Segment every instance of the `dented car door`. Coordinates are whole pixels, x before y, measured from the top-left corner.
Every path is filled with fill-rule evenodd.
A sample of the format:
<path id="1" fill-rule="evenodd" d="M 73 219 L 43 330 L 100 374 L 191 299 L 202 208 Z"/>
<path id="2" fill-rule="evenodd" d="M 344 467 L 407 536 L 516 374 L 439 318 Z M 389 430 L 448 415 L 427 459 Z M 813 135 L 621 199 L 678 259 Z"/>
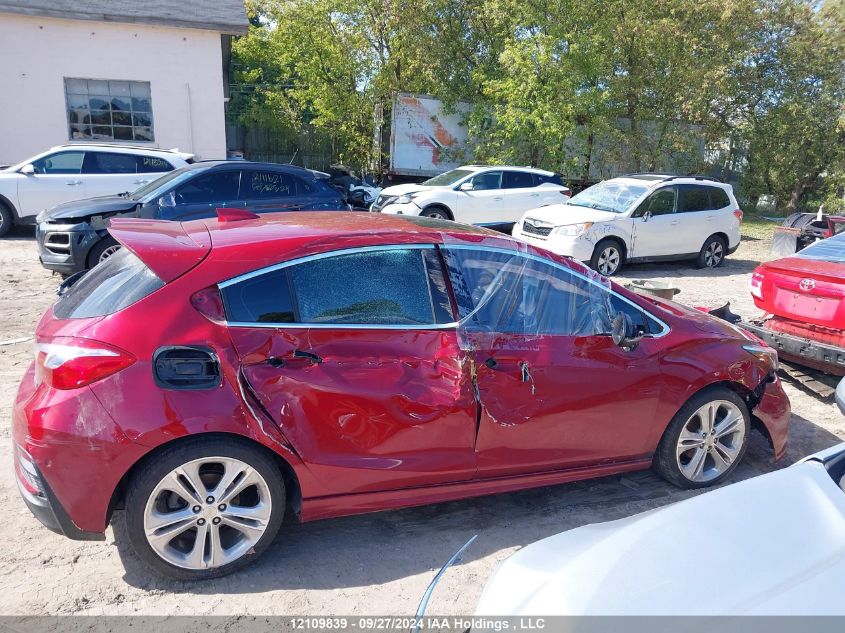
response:
<path id="1" fill-rule="evenodd" d="M 646 455 L 656 422 L 654 416 L 660 393 L 660 380 L 656 372 L 658 347 L 654 340 L 646 339 L 633 351 L 623 351 L 609 336 L 611 315 L 623 309 L 641 321 L 648 316 L 612 291 L 607 281 L 597 277 L 593 280 L 564 265 L 532 255 L 504 249 L 468 246 L 447 246 L 444 251 L 461 316 L 458 333 L 461 346 L 473 365 L 475 385 L 480 411 L 477 443 L 478 477 L 518 474 L 640 458 Z M 653 331 L 660 327 L 657 323 L 646 326 Z"/>
<path id="2" fill-rule="evenodd" d="M 451 303 L 439 257 L 433 245 L 411 245 L 391 247 L 370 247 L 332 252 L 280 264 L 221 284 L 228 325 L 240 360 L 243 384 L 252 393 L 329 495 L 383 490 L 471 479 L 475 472 L 476 405 L 471 379 L 460 354 Z"/>

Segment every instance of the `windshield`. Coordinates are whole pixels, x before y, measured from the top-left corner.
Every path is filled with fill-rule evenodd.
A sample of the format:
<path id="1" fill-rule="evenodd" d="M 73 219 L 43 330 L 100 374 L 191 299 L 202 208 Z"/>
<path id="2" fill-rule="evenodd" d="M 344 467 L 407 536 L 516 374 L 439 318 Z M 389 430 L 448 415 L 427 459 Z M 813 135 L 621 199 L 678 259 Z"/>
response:
<path id="1" fill-rule="evenodd" d="M 611 180 L 594 185 L 574 196 L 566 203 L 570 206 L 578 206 L 616 213 L 624 213 L 647 191 L 648 187 Z"/>
<path id="2" fill-rule="evenodd" d="M 174 170 L 165 175 L 142 186 L 130 194 L 130 199 L 146 203 L 152 201 L 162 195 L 173 186 L 177 185 L 193 175 L 205 170 L 202 168 L 188 167 Z"/>
<path id="3" fill-rule="evenodd" d="M 474 172 L 464 169 L 455 169 L 439 175 L 423 182 L 422 184 L 426 186 L 449 186 L 470 175 Z"/>
<path id="4" fill-rule="evenodd" d="M 838 263 L 845 263 L 845 234 L 818 241 L 806 247 L 796 255 L 800 258 L 833 262 Z"/>

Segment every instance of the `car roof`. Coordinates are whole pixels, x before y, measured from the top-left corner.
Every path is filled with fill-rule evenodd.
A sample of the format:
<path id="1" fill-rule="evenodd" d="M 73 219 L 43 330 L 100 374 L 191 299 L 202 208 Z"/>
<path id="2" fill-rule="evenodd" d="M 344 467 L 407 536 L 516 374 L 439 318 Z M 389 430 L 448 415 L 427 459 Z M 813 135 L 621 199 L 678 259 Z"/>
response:
<path id="1" fill-rule="evenodd" d="M 128 145 L 104 143 L 69 143 L 53 147 L 48 151 L 54 151 L 71 149 L 76 150 L 86 150 L 107 151 L 117 153 L 141 153 L 167 156 L 169 157 L 176 156 L 184 158 L 194 156 L 189 152 L 180 152 L 178 148 L 166 149 L 133 145 Z"/>
<path id="2" fill-rule="evenodd" d="M 109 229 L 113 237 L 139 257 L 164 281 L 169 282 L 206 259 L 202 267 L 215 283 L 283 261 L 342 249 L 405 244 L 437 244 L 462 242 L 476 244 L 511 246 L 518 243 L 513 238 L 488 229 L 424 217 L 360 212 L 319 211 L 311 212 L 267 213 L 253 219 L 223 221 L 217 218 L 203 219 L 184 222 L 131 218 L 112 219 Z"/>
<path id="3" fill-rule="evenodd" d="M 261 243 L 305 240 L 312 241 L 324 239 L 343 241 L 359 241 L 361 246 L 391 243 L 442 243 L 449 238 L 475 236 L 480 238 L 495 237 L 506 238 L 504 234 L 480 227 L 427 217 L 357 212 L 320 211 L 316 212 L 275 213 L 260 214 L 259 218 L 224 222 L 216 218 L 193 221 L 184 223 L 186 230 L 192 230 L 192 225 L 203 224 L 207 229 L 215 249 L 239 248 L 246 244 L 253 246 Z"/>
<path id="4" fill-rule="evenodd" d="M 310 177 L 318 179 L 321 172 L 294 165 L 275 163 L 246 161 L 244 160 L 205 160 L 201 161 L 197 161 L 180 169 L 184 171 L 199 169 L 220 168 L 243 169 L 259 169 L 282 172 L 305 177 Z"/>
<path id="5" fill-rule="evenodd" d="M 702 175 L 688 175 L 684 176 L 661 173 L 633 173 L 610 179 L 614 181 L 624 181 L 641 185 L 646 184 L 650 187 L 656 187 L 663 184 L 693 184 L 713 186 L 725 189 L 730 188 L 730 185 L 722 182 L 715 178 Z"/>
<path id="6" fill-rule="evenodd" d="M 466 170 L 479 171 L 487 169 L 495 169 L 521 171 L 526 172 L 540 174 L 548 176 L 554 175 L 554 172 L 549 171 L 538 168 L 527 166 L 501 165 L 465 165 L 457 168 Z"/>

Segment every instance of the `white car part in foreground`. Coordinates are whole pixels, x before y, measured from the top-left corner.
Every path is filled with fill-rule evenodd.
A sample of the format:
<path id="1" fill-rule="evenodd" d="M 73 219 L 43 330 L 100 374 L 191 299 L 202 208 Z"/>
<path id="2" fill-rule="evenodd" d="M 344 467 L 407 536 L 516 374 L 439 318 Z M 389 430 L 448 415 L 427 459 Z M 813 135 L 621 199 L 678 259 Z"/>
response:
<path id="1" fill-rule="evenodd" d="M 678 503 L 617 521 L 580 527 L 531 544 L 504 561 L 486 584 L 475 614 L 488 616 L 675 615 L 844 615 L 845 607 L 841 589 L 845 581 L 845 492 L 839 487 L 845 468 L 845 444 L 840 444 L 784 469 L 711 491 Z"/>

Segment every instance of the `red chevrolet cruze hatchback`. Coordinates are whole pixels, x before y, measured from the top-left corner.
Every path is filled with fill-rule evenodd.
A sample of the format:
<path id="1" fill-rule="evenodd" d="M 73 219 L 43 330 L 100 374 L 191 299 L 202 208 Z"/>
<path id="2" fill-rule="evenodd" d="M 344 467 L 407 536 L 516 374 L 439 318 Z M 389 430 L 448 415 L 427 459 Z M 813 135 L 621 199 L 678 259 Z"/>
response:
<path id="1" fill-rule="evenodd" d="M 37 326 L 36 360 L 22 379 L 14 410 L 15 465 L 20 491 L 31 510 L 47 527 L 76 539 L 101 539 L 115 509 L 126 513 L 120 534 L 149 566 L 168 576 L 187 579 L 217 576 L 239 568 L 266 549 L 284 521 L 305 521 L 553 484 L 652 467 L 677 486 L 700 487 L 725 479 L 743 456 L 751 429 L 757 426 L 770 440 L 777 458 L 785 449 L 790 406 L 776 375 L 773 350 L 727 323 L 670 302 L 635 295 L 575 263 L 486 230 L 438 220 L 373 214 L 294 213 L 241 219 L 237 212 L 216 219 L 179 223 L 131 219 L 114 221 L 110 231 L 125 248 L 67 288 Z"/>

